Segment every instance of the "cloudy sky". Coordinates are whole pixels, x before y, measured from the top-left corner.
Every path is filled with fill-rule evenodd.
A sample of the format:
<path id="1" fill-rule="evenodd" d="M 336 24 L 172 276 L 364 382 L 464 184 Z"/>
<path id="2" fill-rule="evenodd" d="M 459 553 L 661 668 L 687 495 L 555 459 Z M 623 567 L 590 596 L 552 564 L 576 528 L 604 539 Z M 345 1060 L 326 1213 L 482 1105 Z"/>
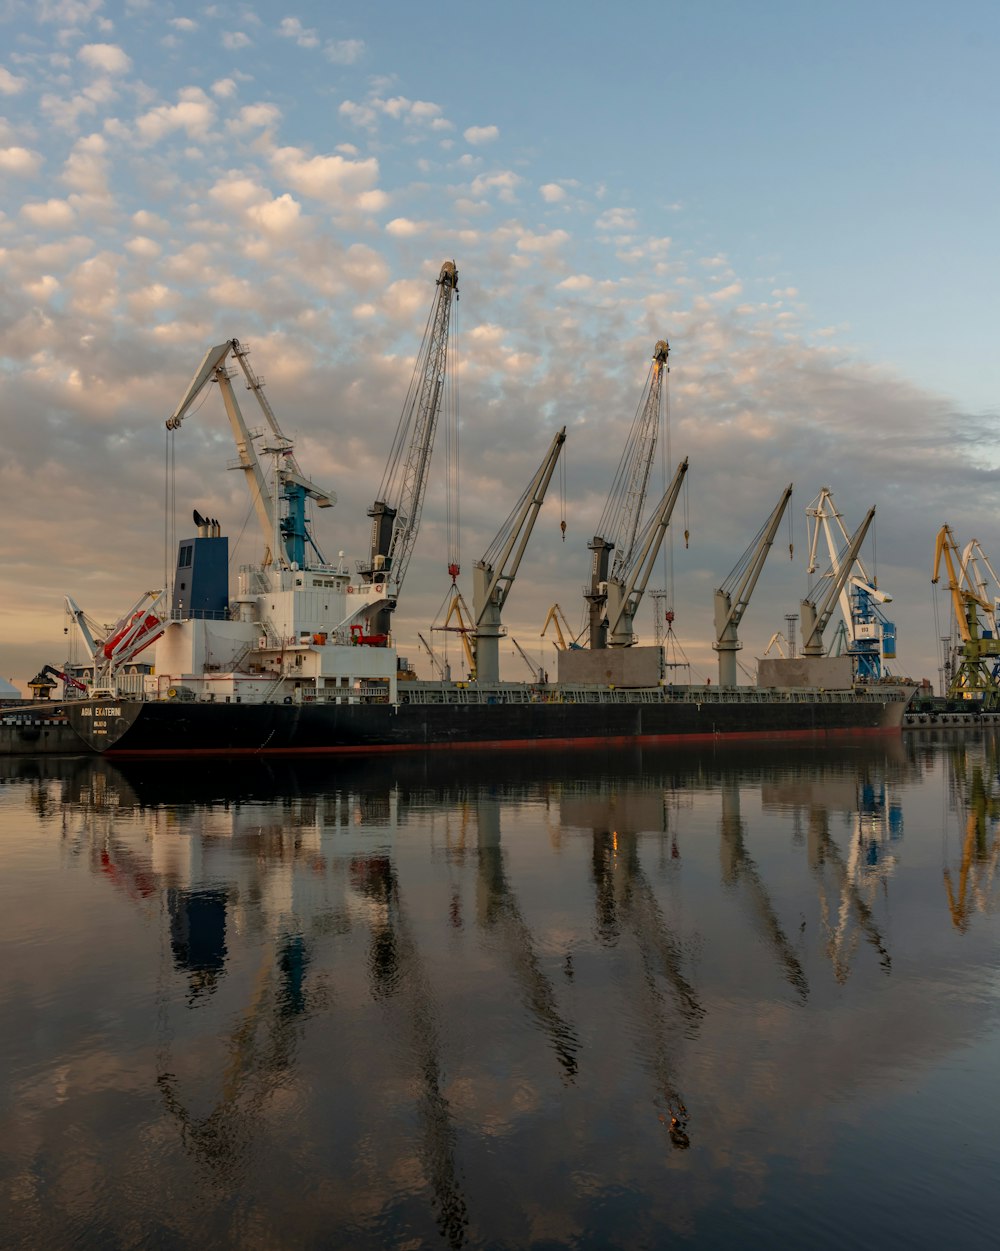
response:
<path id="1" fill-rule="evenodd" d="M 109 622 L 164 573 L 165 422 L 209 345 L 243 339 L 304 471 L 340 496 L 315 522 L 324 550 L 362 556 L 369 536 L 366 512 L 381 479 L 442 261 L 454 258 L 461 276 L 456 319 L 461 445 L 463 587 L 560 426 L 566 424 L 566 541 L 553 489 L 504 615 L 528 653 L 552 663 L 539 629 L 553 600 L 579 625 L 592 536 L 659 338 L 671 342 L 669 462 L 689 456 L 688 547 L 676 536 L 654 580 L 671 594 L 677 639 L 697 678 L 714 677 L 712 595 L 791 480 L 791 561 L 786 525 L 741 630 L 748 668 L 807 590 L 805 508 L 827 484 L 852 530 L 873 503 L 878 514 L 864 557 L 893 599 L 901 673 L 935 678 L 950 605 L 930 584 L 935 533 L 945 522 L 1000 562 L 996 437 L 1000 389 L 996 320 L 1000 11 L 991 3 L 675 3 L 467 5 L 183 4 L 89 0 L 0 0 L 0 369 L 0 674 L 22 684 L 44 663 L 65 660 L 63 595 Z M 239 565 L 261 554 L 218 395 L 213 394 L 175 437 L 179 530 L 194 506 L 221 519 Z M 400 647 L 428 671 L 415 639 L 433 623 L 447 592 L 443 443 L 433 465 L 424 522 L 396 621 Z M 527 677 L 524 663 L 504 645 L 503 676 Z M 636 622 L 643 641 L 654 639 L 648 601 Z"/>

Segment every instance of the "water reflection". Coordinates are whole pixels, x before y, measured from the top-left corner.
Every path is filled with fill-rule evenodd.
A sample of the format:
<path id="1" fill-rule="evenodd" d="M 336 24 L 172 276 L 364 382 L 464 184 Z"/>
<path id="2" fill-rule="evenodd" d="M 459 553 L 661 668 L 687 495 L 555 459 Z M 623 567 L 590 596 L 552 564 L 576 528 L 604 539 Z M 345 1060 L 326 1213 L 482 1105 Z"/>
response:
<path id="1" fill-rule="evenodd" d="M 973 913 L 991 911 L 994 878 L 1000 853 L 998 826 L 1000 819 L 1000 747 L 996 737 L 991 736 L 974 742 L 954 742 L 948 752 L 950 805 L 959 818 L 963 833 L 958 867 L 954 875 L 950 864 L 945 866 L 943 874 L 953 926 L 962 933 L 968 930 Z"/>
<path id="2" fill-rule="evenodd" d="M 473 775 L 433 757 L 237 766 L 26 760 L 0 762 L 0 835 L 23 854 L 5 873 L 6 932 L 33 958 L 0 971 L 0 1040 L 12 1090 L 0 1118 L 0 1166 L 16 1246 L 134 1240 L 212 1246 L 633 1246 L 692 1236 L 724 1244 L 785 1229 L 792 1242 L 823 1242 L 817 1215 L 796 1198 L 872 1163 L 862 1141 L 888 1118 L 909 1145 L 913 1104 L 892 1097 L 995 1025 L 986 986 L 995 964 L 997 932 L 988 926 L 1000 835 L 1000 758 L 993 738 L 971 735 L 960 741 L 771 751 L 743 749 L 477 758 Z M 55 1162 L 83 1142 L 96 1185 L 84 1205 Z M 943 983 L 957 1007 L 928 1018 L 928 998 Z M 938 814 L 947 820 L 942 866 Z"/>

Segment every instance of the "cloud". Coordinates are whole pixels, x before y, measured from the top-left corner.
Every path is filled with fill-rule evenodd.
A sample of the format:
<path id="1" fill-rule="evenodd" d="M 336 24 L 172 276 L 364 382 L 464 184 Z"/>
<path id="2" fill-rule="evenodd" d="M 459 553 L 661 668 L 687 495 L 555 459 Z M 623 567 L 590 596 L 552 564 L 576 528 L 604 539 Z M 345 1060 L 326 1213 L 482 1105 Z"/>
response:
<path id="1" fill-rule="evenodd" d="M 155 143 L 174 131 L 183 130 L 189 138 L 200 139 L 209 134 L 215 125 L 217 114 L 216 106 L 200 88 L 188 87 L 179 91 L 179 102 L 174 105 L 162 105 L 152 109 L 137 119 L 136 130 L 141 141 L 147 144 Z"/>
<path id="2" fill-rule="evenodd" d="M 267 234 L 276 238 L 287 237 L 300 226 L 301 206 L 293 197 L 286 193 L 266 203 L 251 206 L 248 211 L 249 217 Z"/>
<path id="3" fill-rule="evenodd" d="M 387 197 L 376 186 L 379 176 L 379 163 L 374 157 L 358 160 L 351 160 L 339 154 L 308 156 L 300 149 L 292 147 L 278 149 L 272 156 L 272 165 L 278 175 L 291 187 L 302 194 L 338 209 L 362 208 L 366 211 L 376 211 L 387 203 Z"/>
<path id="4" fill-rule="evenodd" d="M 233 97 L 238 90 L 237 85 L 233 79 L 228 77 L 223 79 L 217 80 L 213 83 L 211 89 L 212 93 L 222 99 L 227 99 Z"/>
<path id="5" fill-rule="evenodd" d="M 497 192 L 500 199 L 505 202 L 510 203 L 516 199 L 516 190 L 524 180 L 511 170 L 504 170 L 485 175 L 479 175 L 473 180 L 470 190 L 474 196 L 484 196 L 491 192 Z"/>
<path id="6" fill-rule="evenodd" d="M 222 35 L 221 40 L 224 47 L 230 51 L 237 51 L 252 46 L 252 41 L 246 33 L 241 31 L 225 31 Z"/>
<path id="7" fill-rule="evenodd" d="M 564 188 L 554 183 L 547 183 L 540 186 L 540 193 L 543 200 L 547 203 L 557 203 L 563 201 L 566 197 L 566 192 Z"/>
<path id="8" fill-rule="evenodd" d="M 177 30 L 185 33 L 192 32 L 198 29 L 198 23 L 189 17 L 170 18 L 168 24 Z"/>
<path id="9" fill-rule="evenodd" d="M 45 202 L 27 203 L 21 207 L 21 216 L 32 225 L 47 229 L 62 229 L 71 226 L 75 220 L 75 213 L 71 205 L 66 201 L 52 198 Z"/>
<path id="10" fill-rule="evenodd" d="M 117 45 L 101 43 L 84 45 L 77 54 L 80 61 L 90 68 L 109 74 L 119 74 L 127 72 L 132 67 L 132 62 L 129 56 Z"/>
<path id="11" fill-rule="evenodd" d="M 31 176 L 35 174 L 41 169 L 44 159 L 40 153 L 22 147 L 14 146 L 0 150 L 0 170 L 8 174 L 19 176 Z"/>
<path id="12" fill-rule="evenodd" d="M 390 220 L 385 227 L 386 233 L 398 237 L 409 238 L 426 232 L 427 223 L 414 221 L 403 217 Z"/>
<path id="13" fill-rule="evenodd" d="M 469 144 L 476 146 L 492 142 L 498 139 L 500 133 L 497 125 L 473 126 L 466 128 L 463 132 L 463 137 Z"/>
<path id="14" fill-rule="evenodd" d="M 558 229 L 547 233 L 524 232 L 517 241 L 516 247 L 520 251 L 535 254 L 552 252 L 565 246 L 570 240 L 570 235 L 564 230 Z"/>
<path id="15" fill-rule="evenodd" d="M 357 63 L 363 55 L 365 50 L 365 42 L 357 39 L 347 39 L 349 40 L 331 41 L 324 46 L 324 54 L 331 63 L 342 65 L 351 65 Z"/>
<path id="16" fill-rule="evenodd" d="M 109 196 L 108 181 L 109 163 L 107 157 L 108 143 L 102 134 L 96 133 L 77 141 L 67 159 L 60 180 L 75 191 L 101 199 Z"/>
<path id="17" fill-rule="evenodd" d="M 282 120 L 282 113 L 278 106 L 272 103 L 260 102 L 240 108 L 238 117 L 228 123 L 229 129 L 234 131 L 245 132 L 255 129 L 269 129 L 277 125 Z"/>
<path id="18" fill-rule="evenodd" d="M 608 209 L 597 218 L 595 226 L 599 231 L 616 232 L 630 232 L 636 230 L 638 218 L 635 210 L 619 207 Z"/>
<path id="19" fill-rule="evenodd" d="M 14 75 L 4 67 L 0 66 L 0 94 L 8 96 L 12 96 L 21 92 L 27 84 L 27 79 Z"/>
<path id="20" fill-rule="evenodd" d="M 304 28 L 300 19 L 296 17 L 285 17 L 279 24 L 278 33 L 281 37 L 293 39 L 299 47 L 310 48 L 318 46 L 319 40 L 316 30 Z"/>
<path id="21" fill-rule="evenodd" d="M 37 10 L 37 15 L 42 22 L 74 27 L 84 25 L 98 14 L 103 5 L 103 0 L 40 0 Z"/>

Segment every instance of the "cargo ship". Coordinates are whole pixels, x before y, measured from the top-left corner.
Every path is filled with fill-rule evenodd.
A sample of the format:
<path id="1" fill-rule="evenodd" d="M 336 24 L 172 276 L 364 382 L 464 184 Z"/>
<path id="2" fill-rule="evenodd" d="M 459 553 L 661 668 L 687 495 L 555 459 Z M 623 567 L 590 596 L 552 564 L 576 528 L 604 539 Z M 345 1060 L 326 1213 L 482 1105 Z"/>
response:
<path id="1" fill-rule="evenodd" d="M 494 688 L 409 682 L 393 703 L 305 698 L 300 701 L 222 703 L 197 699 L 79 700 L 65 704 L 69 720 L 87 750 L 119 755 L 351 754 L 388 751 L 606 747 L 726 738 L 759 741 L 806 737 L 837 738 L 899 730 L 907 697 L 899 690 L 834 692 L 726 690 L 708 687 L 610 689 L 510 684 Z"/>
<path id="2" fill-rule="evenodd" d="M 792 487 L 788 488 L 746 567 L 751 570 L 721 603 L 720 686 L 680 686 L 669 682 L 661 647 L 637 647 L 632 623 L 686 476 L 686 458 L 644 525 L 640 515 L 662 411 L 669 347 L 659 340 L 623 467 L 593 542 L 591 580 L 584 592 L 590 618 L 590 646 L 559 649 L 557 681 L 503 682 L 499 674 L 500 617 L 566 436 L 559 431 L 496 540 L 474 569 L 471 613 L 457 591 L 458 562 L 449 555 L 454 629 L 460 633 L 468 680 L 419 681 L 393 645 L 392 621 L 417 533 L 437 419 L 445 392 L 449 311 L 457 292 L 457 268 L 446 261 L 437 280 L 435 299 L 384 479 L 371 508 L 370 554 L 351 569 L 343 556 L 328 562 L 319 548 L 306 507 L 329 508 L 337 497 L 304 475 L 247 359 L 248 349 L 235 338 L 209 350 L 166 427 L 175 434 L 207 386 L 218 384 L 230 424 L 265 546 L 261 562 L 241 567 L 231 592 L 229 543 L 218 521 L 193 510 L 193 534 L 179 542 L 170 590 L 147 593 L 103 635 L 69 598 L 66 603 L 92 662 L 75 673 L 84 695 L 65 689 L 62 707 L 82 750 L 118 755 L 334 753 L 627 745 L 729 736 L 751 739 L 884 733 L 900 730 L 909 689 L 854 685 L 849 669 L 816 657 L 806 678 L 746 688 L 735 685 L 736 628 Z M 231 380 L 241 372 L 261 411 L 265 426 L 253 432 L 244 419 Z M 155 643 L 155 669 L 139 656 Z M 172 450 L 168 467 L 184 458 Z"/>

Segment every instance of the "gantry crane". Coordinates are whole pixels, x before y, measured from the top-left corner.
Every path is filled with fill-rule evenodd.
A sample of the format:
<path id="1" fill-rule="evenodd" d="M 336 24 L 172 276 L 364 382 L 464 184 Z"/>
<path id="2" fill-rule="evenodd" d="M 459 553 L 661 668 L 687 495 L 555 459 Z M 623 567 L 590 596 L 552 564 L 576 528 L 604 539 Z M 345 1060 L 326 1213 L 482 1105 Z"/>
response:
<path id="1" fill-rule="evenodd" d="M 860 557 L 856 555 L 840 593 L 839 599 L 849 651 L 855 662 L 858 678 L 867 681 L 878 680 L 883 674 L 882 659 L 894 659 L 896 653 L 896 627 L 885 615 L 880 605 L 891 602 L 891 596 L 878 588 L 875 578 L 869 573 Z M 817 549 L 821 531 L 825 536 L 833 577 L 839 573 L 840 550 L 848 541 L 848 534 L 841 515 L 837 510 L 830 488 L 824 486 L 817 497 L 806 510 L 810 523 L 810 548 L 807 572 L 811 574 L 818 568 Z"/>
<path id="2" fill-rule="evenodd" d="M 499 682 L 499 640 L 503 633 L 501 615 L 553 474 L 566 436 L 564 426 L 554 437 L 545 456 L 512 512 L 482 558 L 476 563 L 473 573 L 473 613 L 474 625 L 473 644 L 476 678 L 480 683 L 493 684 Z"/>
<path id="3" fill-rule="evenodd" d="M 377 497 L 367 514 L 372 518 L 370 561 L 359 563 L 359 572 L 366 583 L 382 584 L 389 603 L 378 612 L 372 627 L 375 633 L 388 633 L 391 613 L 395 607 L 416 542 L 435 437 L 446 381 L 452 299 L 458 299 L 458 272 L 453 260 L 443 263 L 436 284 L 435 296 L 397 430 Z"/>
<path id="4" fill-rule="evenodd" d="M 589 607 L 589 644 L 592 649 L 609 646 L 607 616 L 609 588 L 612 582 L 623 584 L 626 569 L 631 568 L 655 450 L 667 399 L 666 379 L 669 373 L 669 345 L 665 339 L 656 343 L 645 388 L 595 535 L 587 547 L 593 553 L 590 588 L 584 594 Z"/>
<path id="5" fill-rule="evenodd" d="M 270 560 L 266 555 L 263 564 L 275 563 L 279 566 L 305 568 L 309 548 L 321 565 L 326 562 L 311 532 L 306 513 L 307 500 L 312 499 L 322 509 L 336 504 L 336 493 L 321 488 L 302 474 L 295 457 L 293 441 L 284 436 L 264 392 L 263 379 L 256 375 L 247 360 L 250 349 L 235 338 L 208 350 L 182 400 L 166 422 L 167 430 L 176 431 L 206 386 L 214 380 L 219 386 L 238 452 L 238 464 L 232 467 L 243 470 Z M 267 424 L 267 430 L 250 432 L 238 404 L 232 384 L 233 373 L 225 363 L 232 355 L 244 376 L 247 389 L 253 392 Z M 269 486 L 261 460 L 261 453 L 272 458 L 274 487 Z"/>
<path id="6" fill-rule="evenodd" d="M 679 465 L 670 484 L 638 537 L 629 563 L 624 566 L 621 575 L 608 579 L 605 595 L 606 614 L 602 622 L 608 647 L 631 647 L 636 641 L 633 622 L 656 561 L 688 468 L 688 461 L 686 457 Z"/>
<path id="7" fill-rule="evenodd" d="M 942 558 L 946 566 L 956 628 L 960 640 L 957 663 L 954 667 L 948 690 L 948 697 L 977 701 L 981 707 L 993 707 L 1000 703 L 1000 686 L 995 679 L 993 669 L 1000 654 L 1000 639 L 983 634 L 978 612 L 993 613 L 992 605 L 975 589 L 963 581 L 957 545 L 950 527 L 944 524 L 937 535 L 932 580 L 933 585 L 939 581 Z"/>
<path id="8" fill-rule="evenodd" d="M 737 685 L 736 653 L 741 647 L 737 631 L 759 577 L 793 489 L 789 483 L 769 517 L 746 550 L 724 584 L 715 593 L 715 617 L 716 639 L 713 645 L 719 656 L 719 684 L 724 687 Z"/>
<path id="9" fill-rule="evenodd" d="M 820 657 L 824 656 L 823 633 L 837 604 L 840 595 L 850 575 L 876 511 L 873 505 L 848 543 L 845 551 L 837 556 L 833 567 L 816 586 L 821 588 L 825 580 L 830 579 L 824 595 L 818 597 L 815 587 L 808 598 L 801 600 L 800 611 L 802 639 L 802 655 L 809 657 Z"/>

